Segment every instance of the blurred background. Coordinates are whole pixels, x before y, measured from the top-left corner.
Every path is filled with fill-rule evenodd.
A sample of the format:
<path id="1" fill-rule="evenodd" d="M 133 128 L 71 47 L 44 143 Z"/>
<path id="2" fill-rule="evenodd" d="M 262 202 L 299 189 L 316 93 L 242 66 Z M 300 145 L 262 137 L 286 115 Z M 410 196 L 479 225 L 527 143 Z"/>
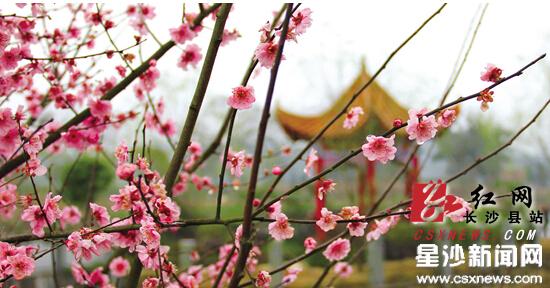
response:
<path id="1" fill-rule="evenodd" d="M 313 26 L 296 42 L 286 45 L 275 92 L 275 103 L 265 145 L 266 155 L 261 167 L 266 171 L 259 182 L 258 193 L 262 196 L 274 179 L 268 172 L 275 165 L 283 166 L 305 145 L 308 135 L 306 123 L 321 123 L 355 87 L 353 81 L 370 77 L 397 46 L 441 5 L 436 1 L 392 3 L 309 3 L 301 5 L 312 9 Z M 451 3 L 407 45 L 399 52 L 376 81 L 378 89 L 368 89 L 363 96 L 367 121 L 348 134 L 330 134 L 316 146 L 326 167 L 360 144 L 367 134 L 384 131 L 389 119 L 411 108 L 436 107 L 440 100 L 481 14 L 482 5 L 474 3 Z M 457 123 L 418 150 L 415 164 L 395 186 L 380 207 L 387 208 L 410 197 L 406 184 L 413 178 L 421 182 L 448 178 L 505 143 L 530 120 L 550 95 L 550 63 L 544 60 L 531 68 L 523 75 L 496 88 L 494 101 L 487 112 L 482 112 L 477 101 L 462 103 Z M 550 26 L 547 21 L 548 3 L 521 4 L 517 3 L 492 3 L 488 6 L 462 71 L 450 93 L 447 101 L 474 93 L 486 86 L 478 77 L 487 63 L 493 63 L 503 69 L 504 76 L 512 73 L 550 49 Z M 550 117 L 546 112 L 513 145 L 449 185 L 449 192 L 470 199 L 469 193 L 479 184 L 496 194 L 504 194 L 521 185 L 532 186 L 536 209 L 545 212 L 544 225 L 518 225 L 511 227 L 504 220 L 489 226 L 497 235 L 507 229 L 538 229 L 537 241 L 544 245 L 544 270 L 523 268 L 519 273 L 550 275 L 548 213 L 550 206 L 550 140 L 548 136 Z M 242 37 L 220 49 L 210 84 L 193 139 L 204 147 L 211 143 L 228 110 L 225 101 L 234 86 L 238 85 L 259 40 L 259 29 L 280 8 L 280 4 L 244 3 L 235 5 L 226 27 L 237 28 Z M 65 198 L 85 212 L 88 201 L 111 207 L 107 197 L 125 184 L 114 177 L 113 150 L 120 141 L 133 142 L 136 122 L 119 129 L 109 128 L 103 139 L 106 153 L 69 151 L 47 158 L 46 165 L 52 167 L 52 185 L 45 179 L 39 183 L 42 192 L 50 185 L 64 188 Z M 465 267 L 449 271 L 415 267 L 416 246 L 423 241 L 413 241 L 412 237 L 418 226 L 402 221 L 398 226 L 366 249 L 353 264 L 356 271 L 350 278 L 337 280 L 333 284 L 338 287 L 407 287 L 415 285 L 415 274 L 468 273 Z M 372 167 L 369 181 L 368 166 L 361 155 L 330 175 L 337 182 L 336 191 L 328 195 L 327 207 L 338 212 L 342 206 L 361 205 L 368 208 L 389 183 L 405 162 L 412 148 L 399 134 L 397 162 Z M 157 63 L 162 75 L 152 96 L 165 101 L 164 117 L 174 119 L 179 134 L 200 70 L 183 71 L 175 66 L 179 52 L 172 51 Z M 201 255 L 201 263 L 212 263 L 217 257 L 216 247 L 231 240 L 225 228 L 204 226 L 186 228 L 163 238 L 180 267 L 188 267 L 190 251 L 197 250 Z M 258 68 L 249 84 L 255 88 L 257 101 L 251 109 L 238 113 L 231 147 L 233 151 L 245 150 L 251 155 L 269 76 L 268 70 Z M 333 233 L 319 234 L 313 227 L 294 225 L 296 231 L 294 239 L 278 244 L 271 241 L 265 225 L 258 225 L 257 237 L 263 252 L 261 265 L 270 268 L 303 253 L 303 239 L 315 235 L 319 241 L 330 238 Z M 215 214 L 215 195 L 204 190 L 198 191 L 190 183 L 186 192 L 177 197 L 184 219 L 209 218 Z M 162 42 L 169 40 L 168 30 L 181 22 L 181 3 L 155 5 L 157 17 L 147 23 Z M 239 185 L 228 175 L 222 214 L 223 218 L 241 217 L 248 174 L 246 170 Z M 316 207 L 313 188 L 309 186 L 284 202 L 283 210 L 290 218 L 313 219 Z M 172 153 L 165 138 L 149 132 L 148 152 L 154 168 L 164 174 Z M 301 264 L 304 271 L 292 287 L 310 287 L 328 262 L 318 254 Z M 303 173 L 304 162 L 299 162 L 276 188 L 275 195 L 282 193 L 308 177 Z M 51 272 L 50 258 L 46 257 L 39 262 L 38 278 L 24 283 L 30 287 L 51 287 Z M 196 173 L 201 176 L 209 176 L 216 184 L 221 162 L 220 147 L 217 154 L 210 158 Z M 133 44 L 133 30 L 125 25 L 123 16 L 112 34 L 121 48 Z M 112 101 L 115 112 L 127 111 L 138 103 L 130 88 Z M 29 233 L 27 225 L 18 221 L 0 224 L 1 235 Z M 69 268 L 71 256 L 59 249 L 58 271 L 64 276 L 62 283 L 70 283 Z M 461 224 L 421 225 L 425 229 L 484 229 L 483 225 Z M 213 22 L 209 21 L 196 41 L 205 52 Z M 116 60 L 96 66 L 107 77 L 115 74 Z M 141 52 L 146 57 L 159 47 L 147 36 Z M 107 3 L 103 9 L 112 9 L 114 15 L 123 14 L 127 4 Z M 51 15 L 50 26 L 63 25 L 66 20 L 61 13 Z M 498 211 L 505 216 L 510 209 L 510 200 L 499 201 Z M 105 39 L 97 38 L 95 52 L 111 48 Z M 375 107 L 369 99 L 383 97 L 390 107 Z M 513 272 L 488 268 L 472 272 L 492 274 Z M 62 121 L 72 115 L 55 112 L 56 120 Z M 282 156 L 281 149 L 288 146 L 292 152 L 290 156 Z M 86 265 L 92 267 L 105 263 L 107 257 Z M 500 237 L 483 244 L 497 245 L 503 241 Z M 19 191 L 29 189 L 29 183 L 23 182 Z M 189 11 L 198 10 L 191 4 L 186 4 Z M 520 211 L 527 220 L 529 210 Z M 2 12 L 9 12 L 12 7 L 2 7 Z M 95 191 L 93 199 L 85 196 Z"/>

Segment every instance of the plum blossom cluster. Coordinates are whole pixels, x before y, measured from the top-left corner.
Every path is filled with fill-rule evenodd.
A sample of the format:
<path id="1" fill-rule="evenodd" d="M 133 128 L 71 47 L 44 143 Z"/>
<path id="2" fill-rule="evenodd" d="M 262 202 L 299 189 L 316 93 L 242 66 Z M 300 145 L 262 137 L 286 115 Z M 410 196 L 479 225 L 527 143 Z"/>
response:
<path id="1" fill-rule="evenodd" d="M 0 278 L 5 278 L 11 276 L 18 281 L 31 275 L 35 269 L 35 261 L 34 256 L 38 249 L 33 246 L 15 246 L 4 242 L 0 242 Z"/>
<path id="2" fill-rule="evenodd" d="M 439 128 L 449 128 L 457 118 L 457 109 L 446 109 L 438 113 L 437 117 L 429 112 L 427 108 L 423 108 L 418 110 L 412 109 L 408 111 L 409 117 L 407 121 L 406 130 L 409 140 L 415 140 L 419 146 L 435 137 Z M 367 138 L 367 143 L 362 146 L 363 155 L 370 161 L 378 161 L 385 165 L 390 160 L 394 160 L 397 150 L 394 144 L 395 134 L 388 137 L 369 135 Z M 481 80 L 491 82 L 497 82 L 501 80 L 502 70 L 492 64 L 487 65 L 481 76 Z M 477 100 L 482 102 L 481 109 L 485 112 L 488 108 L 488 103 L 493 102 L 493 91 L 488 90 L 484 90 L 479 93 Z M 353 127 L 357 121 L 358 115 L 363 113 L 353 112 L 356 107 L 351 109 L 346 116 L 344 127 L 349 128 Z M 399 128 L 404 124 L 399 118 L 394 121 L 394 127 Z"/>
<path id="3" fill-rule="evenodd" d="M 276 29 L 276 35 L 280 37 L 280 28 L 274 27 L 280 24 L 267 22 L 259 31 L 261 32 L 260 42 L 255 51 L 255 59 L 257 60 L 261 67 L 270 68 L 273 66 L 278 49 L 278 41 L 274 35 L 272 35 L 272 31 Z M 287 40 L 297 41 L 297 37 L 305 33 L 312 23 L 311 15 L 312 11 L 308 8 L 306 8 L 301 10 L 294 12 L 289 25 L 289 30 L 286 36 Z M 254 93 L 253 87 L 249 86 L 240 86 L 233 88 L 231 96 L 227 98 L 227 104 L 234 109 L 242 110 L 251 108 L 256 99 Z M 284 55 L 282 55 L 282 59 L 284 59 Z"/>
<path id="4" fill-rule="evenodd" d="M 187 191 L 188 186 L 189 182 L 193 184 L 197 191 L 207 190 L 208 194 L 212 194 L 216 187 L 209 176 L 201 176 L 195 173 L 189 173 L 188 171 L 192 168 L 202 155 L 203 151 L 201 146 L 199 142 L 192 141 L 188 148 L 189 155 L 185 162 L 183 171 L 179 173 L 178 180 L 173 187 L 172 190 L 174 196 L 177 196 Z"/>
<path id="5" fill-rule="evenodd" d="M 218 259 L 213 263 L 202 269 L 202 267 L 196 267 L 198 271 L 206 270 L 206 272 L 210 279 L 210 283 L 212 286 L 222 271 L 222 267 L 229 258 L 228 263 L 224 272 L 221 276 L 220 284 L 228 283 L 233 275 L 234 269 L 238 259 L 238 252 L 230 243 L 222 246 L 218 249 Z M 254 246 L 251 250 L 246 261 L 246 266 L 252 274 L 257 270 L 257 266 L 259 262 L 258 258 L 262 255 L 260 248 L 258 246 Z M 196 280 L 202 281 L 202 279 L 199 272 L 198 274 Z M 236 236 L 240 237 L 240 229 L 237 229 Z"/>
<path id="6" fill-rule="evenodd" d="M 203 29 L 201 25 L 193 26 L 192 22 L 198 14 L 191 12 L 185 14 L 185 19 L 188 20 L 177 27 L 169 29 L 171 40 L 180 45 L 183 45 L 193 40 Z M 183 51 L 178 60 L 177 66 L 187 71 L 190 65 L 195 69 L 203 56 L 200 47 L 193 43 L 189 43 L 182 49 Z M 221 46 L 224 46 L 240 37 L 240 33 L 235 28 L 231 30 L 225 28 L 223 33 Z M 206 8 L 208 4 L 201 4 Z"/>
<path id="7" fill-rule="evenodd" d="M 230 172 L 233 176 L 238 178 L 242 176 L 243 172 L 243 168 L 244 169 L 251 166 L 252 162 L 252 155 L 250 155 L 246 154 L 244 150 L 237 152 L 228 151 L 227 161 L 226 165 L 230 168 Z"/>
<path id="8" fill-rule="evenodd" d="M 261 35 L 261 42 L 257 47 L 255 51 L 255 56 L 261 66 L 266 68 L 270 68 L 273 66 L 278 49 L 278 41 L 271 34 L 272 28 L 278 25 L 277 23 L 273 24 L 268 22 L 260 29 Z M 287 40 L 291 40 L 297 42 L 297 36 L 300 36 L 305 33 L 307 29 L 311 26 L 312 22 L 311 16 L 312 12 L 310 8 L 304 8 L 293 13 L 291 19 L 286 37 Z M 277 36 L 280 36 L 280 28 L 276 27 L 276 32 Z"/>
<path id="9" fill-rule="evenodd" d="M 118 194 L 110 195 L 111 211 L 125 211 L 132 216 L 121 219 L 111 217 L 107 208 L 95 203 L 90 203 L 91 225 L 98 228 L 82 228 L 78 231 L 72 232 L 64 244 L 73 253 L 76 261 L 73 265 L 72 271 L 77 283 L 84 285 L 95 285 L 108 288 L 109 278 L 102 270 L 95 270 L 88 272 L 78 263 L 82 260 L 90 260 L 108 251 L 113 247 L 120 247 L 136 254 L 144 268 L 162 271 L 164 278 L 168 281 L 176 270 L 175 265 L 168 260 L 169 247 L 161 244 L 161 233 L 166 230 L 165 226 L 179 220 L 180 214 L 180 208 L 167 194 L 158 172 L 150 169 L 150 165 L 145 158 L 140 157 L 132 164 L 126 144 L 123 143 L 117 147 L 115 154 L 117 161 L 116 173 L 119 178 L 129 183 L 118 190 Z M 109 266 L 112 277 L 123 277 L 128 273 L 129 263 L 125 258 L 114 258 Z M 104 228 L 110 226 L 118 227 L 138 223 L 140 229 L 109 233 L 100 232 Z M 194 281 L 186 274 L 180 277 L 182 281 Z M 147 281 L 156 281 L 152 278 Z"/>

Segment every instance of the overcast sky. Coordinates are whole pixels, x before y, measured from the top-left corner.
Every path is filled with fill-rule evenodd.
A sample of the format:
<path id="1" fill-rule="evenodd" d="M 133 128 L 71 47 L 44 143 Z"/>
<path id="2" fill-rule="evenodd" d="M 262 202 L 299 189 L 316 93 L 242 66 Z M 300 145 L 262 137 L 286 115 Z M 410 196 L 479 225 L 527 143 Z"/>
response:
<path id="1" fill-rule="evenodd" d="M 285 47 L 286 58 L 281 67 L 275 93 L 275 102 L 290 111 L 311 114 L 319 113 L 326 109 L 357 74 L 362 59 L 366 60 L 367 68 L 372 74 L 395 48 L 441 5 L 438 1 L 367 1 L 344 3 L 311 1 L 301 6 L 313 9 L 313 26 L 295 43 L 289 43 Z M 472 3 L 451 3 L 404 48 L 397 55 L 379 78 L 379 83 L 406 107 L 435 107 L 445 87 L 465 38 L 480 7 L 480 2 L 468 1 Z M 550 5 L 543 3 L 517 3 L 490 3 L 467 63 L 449 99 L 473 93 L 487 85 L 479 80 L 480 73 L 486 63 L 491 62 L 502 68 L 507 76 L 549 49 L 550 27 L 547 20 Z M 226 27 L 238 29 L 243 36 L 220 50 L 207 94 L 207 107 L 211 107 L 213 102 L 221 106 L 231 89 L 240 82 L 259 37 L 258 29 L 271 18 L 272 12 L 280 8 L 281 3 L 252 2 L 235 5 Z M 465 114 L 486 115 L 501 122 L 508 127 L 517 129 L 526 122 L 550 95 L 550 66 L 547 59 L 529 70 L 522 76 L 503 84 L 495 90 L 495 101 L 488 112 L 482 113 L 476 101 L 462 105 Z M 174 49 L 158 62 L 162 75 L 159 89 L 155 94 L 163 94 L 170 103 L 166 112 L 181 115 L 187 111 L 187 104 L 192 95 L 199 70 L 183 71 L 174 64 L 181 50 Z M 163 43 L 169 39 L 168 30 L 181 22 L 181 3 L 159 1 L 156 10 L 157 17 L 148 23 Z M 246 113 L 255 113 L 260 107 L 265 96 L 269 73 L 264 69 L 249 83 L 255 87 L 257 98 L 256 109 Z M 132 42 L 135 32 L 121 28 L 115 30 L 116 42 L 122 47 Z M 547 136 L 538 132 L 549 129 L 550 116 L 546 115 L 536 126 L 540 130 L 531 132 L 545 138 L 550 143 Z M 143 55 L 147 57 L 159 47 L 151 38 L 143 46 Z M 204 31 L 197 40 L 205 54 L 211 31 Z M 115 104 L 125 104 L 132 98 L 131 90 L 114 100 Z M 118 2 L 105 5 L 117 14 L 127 5 Z M 224 111 L 218 109 L 202 111 L 201 120 L 206 121 L 206 114 Z M 524 147 L 533 141 L 532 135 L 520 138 Z M 60 17 L 49 20 L 64 27 L 66 18 Z M 108 45 L 102 39 L 98 39 L 97 50 Z M 197 10 L 194 4 L 187 4 L 187 10 Z M 457 129 L 468 124 L 460 120 Z M 212 27 L 214 22 L 209 21 L 207 26 Z"/>

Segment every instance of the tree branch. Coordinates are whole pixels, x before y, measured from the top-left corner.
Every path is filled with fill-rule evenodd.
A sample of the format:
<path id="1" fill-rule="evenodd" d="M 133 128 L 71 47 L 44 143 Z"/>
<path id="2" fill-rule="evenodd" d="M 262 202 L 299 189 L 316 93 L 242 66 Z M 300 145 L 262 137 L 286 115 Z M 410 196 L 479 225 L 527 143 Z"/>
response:
<path id="1" fill-rule="evenodd" d="M 187 151 L 191 138 L 200 110 L 209 82 L 219 47 L 222 42 L 224 27 L 232 4 L 223 4 L 218 13 L 211 39 L 195 91 L 178 143 L 164 179 L 168 196 L 172 197 L 172 189 Z"/>
<path id="2" fill-rule="evenodd" d="M 292 15 L 292 11 L 293 3 L 288 3 L 287 9 L 281 33 L 278 44 L 278 48 L 273 66 L 271 70 L 271 75 L 266 98 L 259 126 L 251 172 L 248 190 L 246 197 L 243 218 L 241 245 L 237 262 L 235 266 L 234 273 L 229 284 L 229 288 L 234 288 L 238 286 L 251 246 L 251 228 L 252 224 L 253 200 L 254 200 L 262 153 L 267 126 L 270 113 L 270 109 L 279 68 L 281 62 L 290 19 Z"/>

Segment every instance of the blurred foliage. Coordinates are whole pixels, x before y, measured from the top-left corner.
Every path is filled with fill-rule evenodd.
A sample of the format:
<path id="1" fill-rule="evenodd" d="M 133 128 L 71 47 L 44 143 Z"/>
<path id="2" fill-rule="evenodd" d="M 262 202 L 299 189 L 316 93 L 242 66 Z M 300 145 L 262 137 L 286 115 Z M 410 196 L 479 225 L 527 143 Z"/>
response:
<path id="1" fill-rule="evenodd" d="M 115 177 L 115 170 L 112 164 L 99 154 L 89 155 L 83 153 L 76 163 L 70 162 L 64 167 L 63 180 L 65 184 L 63 196 L 68 203 L 72 203 L 81 207 L 88 201 L 88 195 L 93 189 L 94 199 L 104 199 L 109 193 L 108 189 L 111 185 Z"/>
<path id="2" fill-rule="evenodd" d="M 510 139 L 512 133 L 487 117 L 470 117 L 466 121 L 470 124 L 466 129 L 454 131 L 451 133 L 446 133 L 437 139 L 436 143 L 437 147 L 437 152 L 434 156 L 435 159 L 444 159 L 451 164 L 452 170 L 450 173 L 456 172 L 457 167 L 466 167 L 473 163 L 476 159 L 489 153 Z M 497 172 L 500 171 L 499 167 L 507 157 L 504 152 L 497 157 L 490 160 L 475 168 L 476 174 L 479 178 L 492 179 L 498 177 Z"/>

